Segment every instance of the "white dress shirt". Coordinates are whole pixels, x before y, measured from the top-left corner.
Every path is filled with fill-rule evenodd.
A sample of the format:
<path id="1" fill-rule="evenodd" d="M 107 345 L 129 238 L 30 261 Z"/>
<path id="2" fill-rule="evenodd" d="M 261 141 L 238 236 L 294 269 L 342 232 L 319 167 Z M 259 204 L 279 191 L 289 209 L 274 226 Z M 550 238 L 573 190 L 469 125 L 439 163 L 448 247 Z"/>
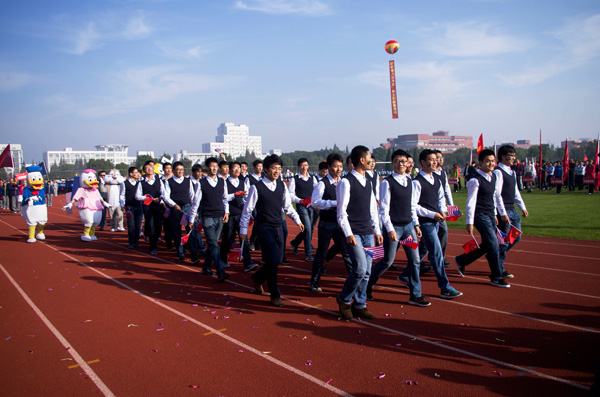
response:
<path id="1" fill-rule="evenodd" d="M 303 199 L 300 198 L 296 196 L 295 190 L 296 186 L 295 177 L 291 177 L 293 178 L 290 178 L 288 190 L 289 190 L 291 200 L 295 203 L 301 203 Z M 301 180 L 308 181 L 311 177 L 313 181 L 313 190 L 317 183 L 317 179 L 313 176 L 309 174 L 305 177 L 300 174 L 297 174 Z"/>
<path id="2" fill-rule="evenodd" d="M 163 200 L 171 207 L 175 207 L 176 203 L 170 198 L 171 191 L 169 183 L 167 179 L 165 179 L 164 183 Z M 189 195 L 190 203 L 194 202 L 195 193 L 193 183 L 190 182 L 189 187 Z M 172 179 L 179 184 L 183 183 L 186 177 L 184 175 L 180 178 L 174 176 L 168 179 Z"/>
<path id="3" fill-rule="evenodd" d="M 320 180 L 316 186 L 313 191 L 311 202 L 312 207 L 318 210 L 324 210 L 332 208 L 337 207 L 337 200 L 323 200 L 323 196 L 325 189 L 324 181 Z M 322 179 L 328 178 L 330 183 L 337 188 L 340 179 L 336 182 L 329 173 Z"/>
<path id="4" fill-rule="evenodd" d="M 384 226 L 388 233 L 394 229 L 389 213 L 391 198 L 391 191 L 387 177 L 381 182 L 379 191 L 380 195 L 379 214 L 380 218 Z M 401 186 L 406 187 L 412 182 L 408 175 L 401 175 L 393 172 L 392 176 Z M 417 204 L 414 200 L 414 193 L 411 197 L 410 207 L 412 220 L 417 227 L 419 224 L 416 210 Z"/>
<path id="5" fill-rule="evenodd" d="M 342 178 L 336 188 L 336 194 L 338 206 L 337 207 L 337 219 L 340 226 L 346 237 L 353 235 L 348 218 L 347 209 L 350 199 L 350 183 L 346 178 Z M 376 235 L 381 235 L 379 224 L 379 219 L 377 211 L 377 204 L 375 196 L 371 189 L 370 210 L 371 217 L 370 221 Z M 352 170 L 352 173 L 363 187 L 366 186 L 367 180 L 365 176 L 360 174 L 356 170 Z"/>
<path id="6" fill-rule="evenodd" d="M 440 180 L 442 181 L 441 177 L 442 173 L 445 175 L 445 182 L 443 186 L 446 201 L 447 205 L 454 205 L 452 194 L 450 186 L 448 182 L 448 177 L 447 173 L 443 170 L 434 170 L 436 171 L 432 171 L 437 175 L 440 176 Z"/>
<path id="7" fill-rule="evenodd" d="M 128 177 L 120 186 L 119 203 L 121 207 L 124 207 L 126 198 L 125 196 L 126 194 L 126 190 L 125 183 L 130 183 L 134 187 L 137 181 L 137 180 Z M 141 182 L 138 186 L 138 188 L 141 186 Z M 136 194 L 137 192 L 138 189 L 136 189 Z"/>
<path id="8" fill-rule="evenodd" d="M 434 219 L 436 212 L 423 207 L 418 204 L 420 200 L 421 194 L 421 184 L 416 178 L 412 181 L 413 185 L 413 200 L 416 204 L 417 215 L 421 217 Z M 438 193 L 438 213 L 447 213 L 447 209 L 444 191 L 443 187 L 440 183 L 440 187 Z M 424 177 L 425 181 L 433 185 L 435 181 L 433 174 L 428 174 L 421 170 L 418 174 Z"/>
<path id="9" fill-rule="evenodd" d="M 517 185 L 517 181 L 515 173 L 511 168 L 502 163 L 500 163 L 497 165 L 509 174 L 515 177 L 515 204 L 524 212 L 526 208 L 518 187 Z M 498 181 L 500 194 L 502 191 L 504 182 L 503 177 L 503 172 L 497 168 L 493 171 Z"/>
<path id="10" fill-rule="evenodd" d="M 148 177 L 144 177 L 144 180 L 150 185 L 154 185 L 154 183 L 159 183 L 160 191 L 160 196 L 158 197 L 152 197 L 155 198 L 159 198 L 163 196 L 164 192 L 164 186 L 162 182 L 161 182 L 156 174 L 153 174 L 153 178 L 149 179 Z M 143 195 L 143 192 L 142 183 L 140 183 L 137 188 L 135 198 L 139 201 L 143 201 L 147 198 Z"/>
<path id="11" fill-rule="evenodd" d="M 197 190 L 192 203 L 192 210 L 190 214 L 190 219 L 195 219 L 196 215 L 197 215 L 202 198 L 202 186 L 199 182 L 198 185 Z M 223 187 L 222 198 L 224 210 L 224 213 L 229 213 L 229 206 L 227 196 L 226 179 L 225 181 L 222 177 L 223 181 Z M 219 181 L 219 177 L 212 178 L 208 176 L 205 178 L 212 187 L 216 187 Z"/>
<path id="12" fill-rule="evenodd" d="M 473 225 L 476 204 L 479 185 L 479 180 L 476 178 L 471 178 L 467 183 L 468 194 L 465 213 L 466 213 L 466 225 Z M 506 215 L 506 213 L 501 196 L 501 186 L 499 182 L 497 177 L 493 196 L 494 208 L 494 213 L 500 214 L 502 216 Z M 478 174 L 482 175 L 488 182 L 491 182 L 492 176 L 487 174 L 480 170 L 478 170 Z"/>
<path id="13" fill-rule="evenodd" d="M 240 234 L 247 234 L 248 230 L 248 224 L 254 209 L 258 200 L 258 192 L 255 184 L 249 188 L 247 200 L 244 207 L 240 221 Z M 286 189 L 284 184 L 282 200 L 282 209 L 298 226 L 301 222 L 300 218 L 292 205 L 288 189 Z M 263 178 L 257 183 L 264 183 L 268 189 L 274 192 L 276 189 L 276 184 L 277 180 L 271 181 L 267 178 Z M 305 227 L 310 227 L 310 225 L 305 225 Z"/>

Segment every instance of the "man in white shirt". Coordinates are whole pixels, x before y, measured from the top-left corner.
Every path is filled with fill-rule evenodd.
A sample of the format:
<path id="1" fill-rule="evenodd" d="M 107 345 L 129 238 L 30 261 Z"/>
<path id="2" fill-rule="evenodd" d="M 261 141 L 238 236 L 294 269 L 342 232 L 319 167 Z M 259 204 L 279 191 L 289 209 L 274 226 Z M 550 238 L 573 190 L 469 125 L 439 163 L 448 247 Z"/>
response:
<path id="1" fill-rule="evenodd" d="M 296 210 L 302 222 L 305 226 L 305 230 L 297 235 L 294 239 L 290 241 L 294 254 L 298 254 L 298 246 L 304 241 L 305 260 L 308 262 L 313 262 L 312 249 L 312 223 L 314 212 L 311 206 L 311 199 L 314 188 L 317 183 L 317 179 L 308 173 L 309 165 L 307 158 L 300 158 L 297 163 L 298 167 L 298 174 L 291 178 L 289 184 L 289 191 L 292 202 L 296 203 Z"/>

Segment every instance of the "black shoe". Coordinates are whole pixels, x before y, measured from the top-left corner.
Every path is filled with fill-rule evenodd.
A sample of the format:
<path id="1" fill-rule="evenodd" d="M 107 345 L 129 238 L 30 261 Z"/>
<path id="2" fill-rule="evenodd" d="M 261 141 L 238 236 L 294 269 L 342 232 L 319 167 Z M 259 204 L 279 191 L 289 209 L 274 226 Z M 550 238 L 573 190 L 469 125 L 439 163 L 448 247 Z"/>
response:
<path id="1" fill-rule="evenodd" d="M 395 271 L 399 271 L 400 269 L 394 264 L 393 264 L 387 269 L 390 270 Z"/>
<path id="2" fill-rule="evenodd" d="M 199 263 L 200 261 L 200 259 L 196 258 L 197 259 L 193 259 L 191 262 L 192 265 L 195 265 Z"/>
<path id="3" fill-rule="evenodd" d="M 255 263 L 249 265 L 244 267 L 244 272 L 249 272 L 254 270 L 258 268 L 259 265 Z"/>
<path id="4" fill-rule="evenodd" d="M 311 255 L 306 255 L 305 260 L 306 261 L 312 263 L 314 261 L 314 257 Z"/>
<path id="5" fill-rule="evenodd" d="M 281 307 L 279 308 L 286 306 L 281 298 L 273 298 L 275 299 L 271 299 L 271 304 L 276 307 Z"/>
<path id="6" fill-rule="evenodd" d="M 490 284 L 497 287 L 504 288 L 510 288 L 510 284 L 503 279 L 501 278 L 499 279 L 491 280 Z"/>
<path id="7" fill-rule="evenodd" d="M 262 283 L 258 282 L 255 278 L 256 273 L 251 276 L 251 280 L 253 281 L 254 288 L 256 293 L 260 295 L 264 294 L 264 290 L 262 286 Z"/>
<path id="8" fill-rule="evenodd" d="M 465 271 L 465 266 L 459 264 L 457 257 L 454 257 L 455 265 L 456 263 L 458 273 L 460 277 L 464 277 Z"/>
<path id="9" fill-rule="evenodd" d="M 425 298 L 419 297 L 410 297 L 408 303 L 408 304 L 417 306 L 422 307 L 426 307 L 431 305 L 432 304 L 424 299 Z"/>
<path id="10" fill-rule="evenodd" d="M 202 274 L 212 276 L 214 275 L 214 273 L 211 269 L 207 269 L 203 268 L 201 272 Z"/>
<path id="11" fill-rule="evenodd" d="M 284 256 L 281 262 L 281 265 L 289 265 L 290 263 L 288 259 Z"/>
<path id="12" fill-rule="evenodd" d="M 505 278 L 512 278 L 510 279 L 514 278 L 514 275 L 505 270 L 502 273 L 502 277 Z"/>
<path id="13" fill-rule="evenodd" d="M 230 274 L 225 272 L 223 274 L 219 275 L 217 279 L 219 282 L 223 282 L 224 281 L 230 277 Z"/>
<path id="14" fill-rule="evenodd" d="M 322 291 L 321 287 L 317 284 L 312 282 L 310 282 L 309 286 L 309 290 L 312 292 L 318 293 L 322 292 Z"/>
<path id="15" fill-rule="evenodd" d="M 431 266 L 423 265 L 421 266 L 420 267 L 420 273 L 419 271 L 420 276 L 421 276 L 431 271 L 432 269 L 432 267 Z M 446 267 L 448 266 L 443 265 Z"/>
<path id="16" fill-rule="evenodd" d="M 132 249 L 135 248 L 134 244 L 129 244 L 128 247 L 128 249 Z"/>
<path id="17" fill-rule="evenodd" d="M 298 253 L 298 246 L 296 245 L 292 242 L 289 244 L 291 245 L 293 254 L 297 255 Z"/>
<path id="18" fill-rule="evenodd" d="M 252 243 L 250 243 L 249 246 L 249 250 L 252 252 L 256 250 L 255 245 Z"/>
<path id="19" fill-rule="evenodd" d="M 374 299 L 372 293 L 372 286 L 367 286 L 366 296 L 368 301 L 372 301 Z"/>
<path id="20" fill-rule="evenodd" d="M 325 274 L 326 272 L 329 261 L 325 260 L 324 260 L 321 266 L 322 272 L 322 274 Z"/>
<path id="21" fill-rule="evenodd" d="M 446 268 L 448 268 L 452 265 L 451 264 L 450 262 L 445 260 L 444 263 L 444 267 Z"/>
<path id="22" fill-rule="evenodd" d="M 179 257 L 178 256 L 178 261 L 181 262 L 185 262 L 185 257 L 183 256 Z"/>

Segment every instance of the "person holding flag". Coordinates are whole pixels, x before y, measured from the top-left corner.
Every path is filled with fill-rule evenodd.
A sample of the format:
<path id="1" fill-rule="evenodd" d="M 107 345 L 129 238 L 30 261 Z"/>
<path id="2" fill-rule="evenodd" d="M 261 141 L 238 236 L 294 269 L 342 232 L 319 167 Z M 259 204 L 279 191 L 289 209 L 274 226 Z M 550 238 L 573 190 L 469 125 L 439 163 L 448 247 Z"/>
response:
<path id="1" fill-rule="evenodd" d="M 367 288 L 373 259 L 362 247 L 374 247 L 373 231 L 375 233 L 377 243 L 380 244 L 384 241 L 380 230 L 376 199 L 370 182 L 364 173 L 371 168 L 371 154 L 366 146 L 359 145 L 352 149 L 350 156 L 353 167 L 352 171 L 341 179 L 336 188 L 337 205 L 337 220 L 346 238 L 345 243 L 352 262 L 352 267 L 337 298 L 340 313 L 344 319 L 351 319 L 353 315 L 368 319 L 376 317 L 367 308 Z"/>
<path id="2" fill-rule="evenodd" d="M 500 215 L 498 222 L 498 229 L 508 236 L 505 240 L 507 244 L 499 246 L 499 263 L 503 278 L 514 278 L 512 274 L 505 270 L 504 265 L 507 252 L 521 240 L 521 218 L 515 207 L 515 203 L 521 210 L 524 217 L 528 217 L 529 215 L 518 188 L 515 172 L 511 168 L 515 161 L 516 152 L 513 146 L 508 145 L 504 145 L 499 148 L 498 157 L 500 161 L 497 168 L 493 172 L 497 179 L 497 184 L 499 187 L 503 204 L 510 221 L 506 223 Z M 511 235 L 519 234 L 512 239 Z"/>
<path id="3" fill-rule="evenodd" d="M 128 168 L 128 178 L 123 181 L 120 186 L 119 203 L 127 219 L 127 225 L 129 249 L 139 247 L 139 240 L 143 218 L 143 212 L 142 203 L 136 199 L 136 193 L 141 183 L 137 177 L 140 175 L 139 171 L 137 167 L 133 166 Z"/>
<path id="4" fill-rule="evenodd" d="M 314 214 L 314 210 L 311 206 L 311 199 L 314 188 L 318 182 L 316 177 L 308 173 L 309 163 L 306 158 L 300 158 L 297 162 L 298 174 L 290 179 L 288 188 L 292 202 L 296 203 L 296 210 L 302 221 L 305 226 L 305 230 L 299 233 L 294 239 L 290 241 L 294 254 L 298 254 L 298 247 L 302 241 L 304 243 L 305 260 L 312 263 L 314 259 L 312 254 L 313 250 L 312 245 L 312 227 Z"/>
<path id="5" fill-rule="evenodd" d="M 482 241 L 480 248 L 456 257 L 454 257 L 460 277 L 464 277 L 465 267 L 485 252 L 491 272 L 490 279 L 491 285 L 508 289 L 510 285 L 504 280 L 499 260 L 499 233 L 497 226 L 496 212 L 500 214 L 501 220 L 506 223 L 510 222 L 501 197 L 501 188 L 498 184 L 498 179 L 493 172 L 496 160 L 492 150 L 484 149 L 479 154 L 479 169 L 477 175 L 467 183 L 468 196 L 466 206 L 466 231 L 472 238 L 474 225 L 481 235 Z"/>
<path id="6" fill-rule="evenodd" d="M 152 256 L 156 255 L 158 238 L 160 237 L 162 228 L 162 214 L 163 210 L 161 206 L 161 197 L 163 196 L 164 186 L 155 173 L 155 163 L 149 160 L 144 163 L 143 168 L 145 176 L 141 180 L 136 193 L 136 199 L 142 203 L 144 219 L 144 234 L 148 239 Z"/>
<path id="7" fill-rule="evenodd" d="M 394 152 L 391 159 L 394 169 L 393 173 L 382 181 L 379 190 L 380 195 L 379 206 L 379 213 L 381 221 L 387 232 L 383 234 L 384 257 L 373 266 L 367 287 L 367 300 L 373 299 L 372 290 L 379 279 L 392 264 L 398 249 L 402 244 L 408 261 L 409 277 L 408 286 L 410 291 L 409 304 L 424 307 L 429 306 L 430 302 L 426 301 L 421 295 L 419 256 L 417 249 L 418 245 L 417 240 L 422 237 L 416 210 L 417 203 L 414 199 L 412 181 L 406 173 L 408 160 L 408 154 L 403 150 L 399 149 Z"/>
<path id="8" fill-rule="evenodd" d="M 227 198 L 227 191 L 224 178 L 218 176 L 219 172 L 219 164 L 217 158 L 211 157 L 205 160 L 205 165 L 207 169 L 207 174 L 206 178 L 201 178 L 194 198 L 191 206 L 191 210 L 188 222 L 188 228 L 193 228 L 196 214 L 199 214 L 205 235 L 207 252 L 203 266 L 202 274 L 213 275 L 211 268 L 213 264 L 217 272 L 217 279 L 221 282 L 226 280 L 230 276 L 223 268 L 220 257 L 220 250 L 218 242 L 219 237 L 223 228 L 223 224 L 228 222 L 229 216 L 229 206 Z"/>

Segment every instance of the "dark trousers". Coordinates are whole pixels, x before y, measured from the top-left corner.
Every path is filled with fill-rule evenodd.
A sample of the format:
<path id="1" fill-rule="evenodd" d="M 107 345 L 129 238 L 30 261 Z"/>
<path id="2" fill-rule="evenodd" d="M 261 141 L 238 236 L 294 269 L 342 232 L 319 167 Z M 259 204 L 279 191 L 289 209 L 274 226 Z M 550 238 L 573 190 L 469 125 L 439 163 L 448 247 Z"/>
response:
<path id="1" fill-rule="evenodd" d="M 323 262 L 331 240 L 333 239 L 336 244 L 341 247 L 345 238 L 345 237 L 337 221 L 325 221 L 321 218 L 318 229 L 318 245 L 312 266 L 311 281 L 312 283 L 319 284 L 321 276 L 323 272 Z M 350 263 L 350 257 L 346 251 L 344 261 Z"/>
<path id="2" fill-rule="evenodd" d="M 141 206 L 137 206 L 133 207 L 129 206 L 125 206 L 125 210 L 127 214 L 127 220 L 128 242 L 130 244 L 138 244 L 140 235 L 142 222 L 143 218 L 143 211 Z"/>
<path id="3" fill-rule="evenodd" d="M 475 214 L 474 221 L 474 225 L 480 233 L 482 241 L 479 248 L 467 254 L 463 254 L 456 257 L 456 262 L 462 266 L 467 266 L 485 254 L 491 271 L 490 279 L 493 280 L 502 278 L 502 273 L 499 261 L 499 243 L 496 234 L 496 220 L 495 216 L 484 214 Z"/>
<path id="4" fill-rule="evenodd" d="M 184 213 L 189 214 L 191 208 L 191 204 L 186 204 L 182 206 L 180 206 L 182 210 L 178 211 L 174 208 L 171 208 L 169 218 L 173 240 L 173 244 L 176 250 L 178 258 L 184 258 L 184 250 L 181 244 L 182 233 L 181 230 L 181 220 L 184 215 Z M 189 232 L 189 227 L 186 225 L 185 227 L 186 233 Z"/>
<path id="5" fill-rule="evenodd" d="M 254 245 L 255 249 L 260 249 L 260 243 L 258 239 L 258 237 L 257 228 L 252 228 L 252 232 L 249 240 L 250 244 Z M 252 215 L 253 218 L 256 219 L 256 210 L 253 210 Z"/>
<path id="6" fill-rule="evenodd" d="M 254 223 L 254 227 L 258 229 L 258 238 L 262 247 L 263 258 L 265 263 L 252 277 L 254 281 L 263 284 L 266 280 L 271 296 L 271 300 L 278 298 L 281 296 L 277 281 L 278 267 L 283 258 L 283 247 L 284 239 L 282 227 L 273 227 Z"/>
<path id="7" fill-rule="evenodd" d="M 157 248 L 157 242 L 159 237 L 161 233 L 163 220 L 162 214 L 162 209 L 159 204 L 154 204 L 148 205 L 143 205 L 143 211 L 145 220 L 144 227 L 144 235 L 148 237 L 151 250 Z"/>
<path id="8" fill-rule="evenodd" d="M 305 230 L 297 235 L 290 243 L 295 246 L 299 246 L 301 242 L 304 242 L 304 250 L 306 255 L 312 255 L 312 221 L 314 210 L 310 207 L 301 204 L 297 204 L 296 209 L 301 221 L 305 226 Z"/>
<path id="9" fill-rule="evenodd" d="M 163 209 L 163 216 L 162 220 L 163 224 L 164 238 L 166 244 L 166 248 L 168 249 L 173 248 L 173 229 L 171 225 L 170 217 L 171 215 L 167 218 L 164 217 L 164 213 L 165 213 L 167 209 Z M 175 210 L 170 210 L 171 212 Z"/>
<path id="10" fill-rule="evenodd" d="M 220 248 L 220 258 L 222 263 L 228 263 L 228 253 L 230 252 L 231 248 L 235 241 L 236 232 L 239 236 L 241 215 L 230 215 L 227 223 L 223 224 L 221 247 Z M 242 254 L 244 267 L 251 265 L 251 256 L 247 239 L 246 240 L 243 245 Z"/>

